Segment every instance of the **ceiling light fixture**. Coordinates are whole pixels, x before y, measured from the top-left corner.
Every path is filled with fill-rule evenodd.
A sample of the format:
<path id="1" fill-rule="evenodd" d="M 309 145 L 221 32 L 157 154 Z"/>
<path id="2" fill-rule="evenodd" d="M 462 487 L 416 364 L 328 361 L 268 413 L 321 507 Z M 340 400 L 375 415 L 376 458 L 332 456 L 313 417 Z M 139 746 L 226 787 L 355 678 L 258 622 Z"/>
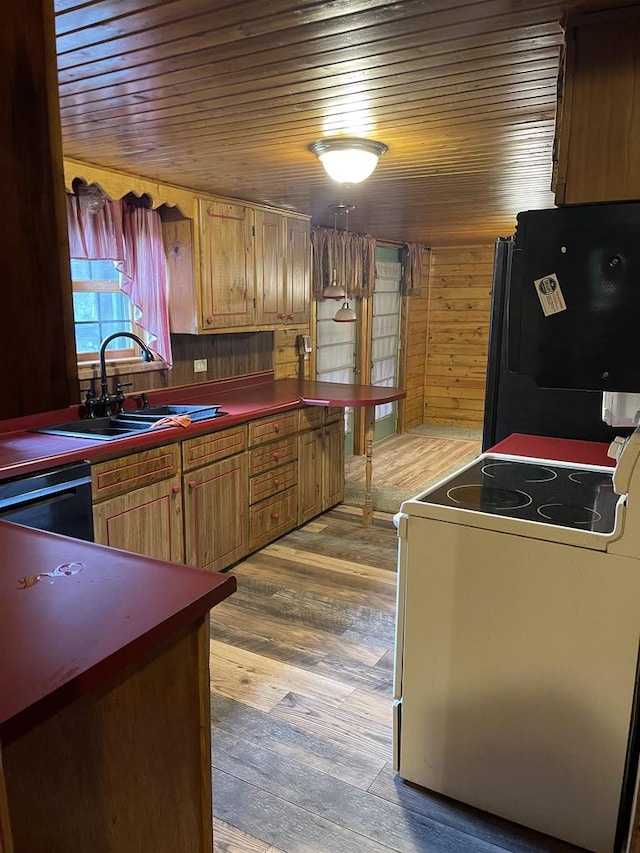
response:
<path id="1" fill-rule="evenodd" d="M 383 143 L 356 137 L 336 137 L 321 139 L 309 145 L 309 149 L 319 158 L 327 173 L 332 179 L 339 183 L 355 184 L 361 182 L 371 175 L 376 167 L 378 160 L 389 148 Z"/>

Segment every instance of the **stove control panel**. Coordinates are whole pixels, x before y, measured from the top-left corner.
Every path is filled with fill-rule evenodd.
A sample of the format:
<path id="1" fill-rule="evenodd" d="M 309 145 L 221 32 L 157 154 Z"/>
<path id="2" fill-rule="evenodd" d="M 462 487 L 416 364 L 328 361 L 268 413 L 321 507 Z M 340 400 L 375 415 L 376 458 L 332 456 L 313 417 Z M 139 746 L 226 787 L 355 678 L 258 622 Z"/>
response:
<path id="1" fill-rule="evenodd" d="M 640 454 L 640 432 L 638 428 L 627 438 L 616 437 L 609 448 L 608 455 L 618 460 L 613 475 L 614 490 L 619 495 L 624 495 L 629 493 L 633 474 L 636 468 Z"/>

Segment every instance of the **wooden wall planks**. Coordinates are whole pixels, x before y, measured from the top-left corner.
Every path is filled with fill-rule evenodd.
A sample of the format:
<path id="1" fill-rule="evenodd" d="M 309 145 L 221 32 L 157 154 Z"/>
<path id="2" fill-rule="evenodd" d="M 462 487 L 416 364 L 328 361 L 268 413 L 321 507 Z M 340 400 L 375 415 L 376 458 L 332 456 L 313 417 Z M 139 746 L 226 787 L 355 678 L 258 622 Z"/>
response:
<path id="1" fill-rule="evenodd" d="M 413 296 L 402 299 L 401 338 L 404 343 L 401 358 L 399 381 L 400 386 L 406 389 L 407 397 L 399 402 L 399 419 L 398 432 L 404 432 L 424 422 L 424 384 L 426 362 L 429 307 L 429 275 L 431 254 L 429 249 L 423 253 L 423 271 L 420 296 Z"/>
<path id="2" fill-rule="evenodd" d="M 428 287 L 427 346 L 424 377 L 424 423 L 478 427 L 482 425 L 483 416 L 493 263 L 493 246 L 432 248 Z"/>
<path id="3" fill-rule="evenodd" d="M 118 374 L 118 381 L 133 383 L 126 393 L 133 393 L 234 377 L 272 370 L 274 366 L 273 345 L 273 332 L 259 332 L 205 335 L 171 335 L 174 363 L 172 370 L 138 371 Z M 96 366 L 93 370 L 93 379 L 87 378 L 85 372 L 81 381 L 82 389 L 94 382 L 99 393 L 98 370 Z M 193 373 L 193 363 L 195 359 L 207 359 L 207 372 Z"/>

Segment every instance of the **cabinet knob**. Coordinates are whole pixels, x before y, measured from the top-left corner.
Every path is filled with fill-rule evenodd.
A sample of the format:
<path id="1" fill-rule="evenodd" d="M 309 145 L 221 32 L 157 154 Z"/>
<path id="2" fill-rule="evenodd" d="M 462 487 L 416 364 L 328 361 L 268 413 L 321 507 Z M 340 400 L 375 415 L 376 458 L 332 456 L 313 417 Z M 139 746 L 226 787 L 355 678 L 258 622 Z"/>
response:
<path id="1" fill-rule="evenodd" d="M 178 494 L 182 491 L 181 490 L 180 486 L 176 485 L 175 484 L 172 488 L 172 493 L 174 494 Z"/>
<path id="2" fill-rule="evenodd" d="M 280 514 L 279 512 L 275 512 L 271 514 L 271 516 L 272 520 L 277 521 L 280 519 Z"/>
<path id="3" fill-rule="evenodd" d="M 288 314 L 287 315 L 287 319 L 288 321 L 292 321 L 294 319 L 294 315 L 290 313 Z"/>
<path id="4" fill-rule="evenodd" d="M 285 316 L 283 313 L 279 313 L 277 316 L 278 319 L 280 320 L 284 320 Z"/>
<path id="5" fill-rule="evenodd" d="M 193 490 L 194 489 L 198 486 L 197 481 L 192 480 L 188 482 L 188 487 Z"/>
<path id="6" fill-rule="evenodd" d="M 278 423 L 274 423 L 273 425 L 273 429 L 276 433 L 280 431 L 280 424 Z"/>
<path id="7" fill-rule="evenodd" d="M 273 454 L 273 459 L 275 460 L 279 460 L 281 455 L 280 452 L 276 451 Z"/>
<path id="8" fill-rule="evenodd" d="M 210 315 L 205 318 L 205 321 L 208 326 L 209 325 L 213 322 L 213 317 L 214 316 Z"/>
<path id="9" fill-rule="evenodd" d="M 273 479 L 273 483 L 275 486 L 279 486 L 281 483 L 281 482 L 280 478 L 275 478 Z"/>

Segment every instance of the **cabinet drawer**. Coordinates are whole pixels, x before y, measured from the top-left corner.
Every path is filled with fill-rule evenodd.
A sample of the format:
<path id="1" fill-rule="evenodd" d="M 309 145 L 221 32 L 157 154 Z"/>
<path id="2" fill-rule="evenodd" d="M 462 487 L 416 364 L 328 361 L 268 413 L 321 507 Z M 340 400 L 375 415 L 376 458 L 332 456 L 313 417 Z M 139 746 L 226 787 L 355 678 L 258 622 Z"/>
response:
<path id="1" fill-rule="evenodd" d="M 294 410 L 277 415 L 250 422 L 249 425 L 249 447 L 251 447 L 271 441 L 277 438 L 296 433 L 298 430 L 298 410 Z"/>
<path id="2" fill-rule="evenodd" d="M 297 434 L 295 434 L 276 442 L 272 442 L 264 447 L 259 447 L 249 451 L 249 472 L 250 476 L 262 473 L 271 469 L 296 460 L 297 458 Z"/>
<path id="3" fill-rule="evenodd" d="M 172 444 L 136 453 L 101 463 L 92 466 L 92 497 L 95 502 L 123 494 L 173 476 L 180 471 L 180 453 L 178 444 Z"/>
<path id="4" fill-rule="evenodd" d="M 256 503 L 268 497 L 270 497 L 297 484 L 297 462 L 292 462 L 251 478 L 249 489 L 249 499 L 251 504 Z"/>
<path id="5" fill-rule="evenodd" d="M 293 487 L 280 495 L 266 500 L 250 508 L 250 545 L 251 551 L 262 547 L 296 526 L 297 522 L 297 488 Z"/>
<path id="6" fill-rule="evenodd" d="M 323 426 L 325 413 L 325 408 L 317 406 L 309 406 L 299 410 L 299 429 L 301 432 L 311 429 L 315 429 Z"/>
<path id="7" fill-rule="evenodd" d="M 246 424 L 236 427 L 211 433 L 194 438 L 185 440 L 182 445 L 182 462 L 184 471 L 188 471 L 206 464 L 228 457 L 246 450 L 247 444 L 247 431 Z"/>

